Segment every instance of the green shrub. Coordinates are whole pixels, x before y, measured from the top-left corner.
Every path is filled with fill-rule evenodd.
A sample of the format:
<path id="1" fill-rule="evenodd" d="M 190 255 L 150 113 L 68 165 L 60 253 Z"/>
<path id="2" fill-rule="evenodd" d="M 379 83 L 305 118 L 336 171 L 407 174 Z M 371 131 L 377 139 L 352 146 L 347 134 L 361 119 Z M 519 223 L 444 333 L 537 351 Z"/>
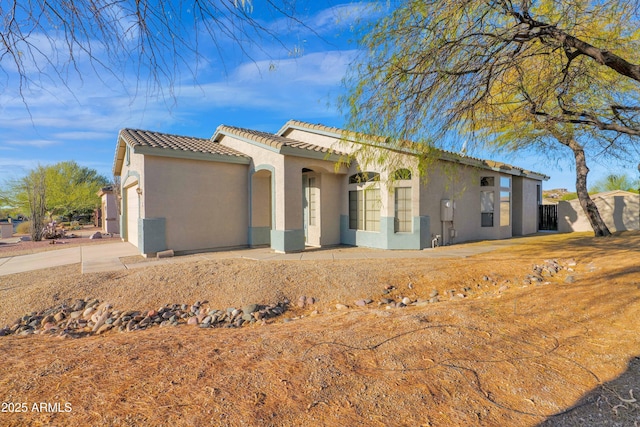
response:
<path id="1" fill-rule="evenodd" d="M 25 221 L 21 223 L 16 227 L 16 233 L 19 234 L 30 234 L 30 221 Z"/>

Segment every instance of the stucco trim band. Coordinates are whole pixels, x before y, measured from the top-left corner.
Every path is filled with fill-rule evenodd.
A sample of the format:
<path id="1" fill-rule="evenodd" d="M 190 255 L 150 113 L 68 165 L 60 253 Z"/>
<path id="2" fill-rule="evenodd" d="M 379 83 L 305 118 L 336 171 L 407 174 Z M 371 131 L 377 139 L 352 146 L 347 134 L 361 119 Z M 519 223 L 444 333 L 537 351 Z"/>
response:
<path id="1" fill-rule="evenodd" d="M 292 230 L 271 230 L 271 248 L 280 253 L 300 252 L 305 249 L 305 244 L 304 229 L 296 229 Z"/>
<path id="2" fill-rule="evenodd" d="M 142 254 L 149 255 L 162 251 L 167 250 L 166 243 L 166 222 L 165 218 L 140 218 L 138 221 L 139 237 L 140 235 L 139 248 Z"/>
<path id="3" fill-rule="evenodd" d="M 171 149 L 138 146 L 133 147 L 134 153 L 146 155 L 152 155 L 162 157 L 166 157 L 193 160 L 211 161 L 240 164 L 250 164 L 251 159 L 247 157 L 235 156 L 211 153 L 204 153 L 189 151 L 183 151 Z"/>

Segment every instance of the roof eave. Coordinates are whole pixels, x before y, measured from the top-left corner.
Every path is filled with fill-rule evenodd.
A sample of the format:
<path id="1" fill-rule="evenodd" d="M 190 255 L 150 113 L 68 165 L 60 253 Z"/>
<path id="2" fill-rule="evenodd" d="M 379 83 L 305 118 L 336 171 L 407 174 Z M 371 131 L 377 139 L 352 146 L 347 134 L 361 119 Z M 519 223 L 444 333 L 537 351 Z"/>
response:
<path id="1" fill-rule="evenodd" d="M 511 170 L 504 169 L 487 165 L 484 160 L 471 157 L 454 155 L 456 153 L 449 153 L 444 150 L 440 150 L 439 157 L 442 160 L 454 162 L 517 176 L 538 180 L 545 181 L 550 179 L 550 177 L 541 173 L 523 170 L 516 167 Z M 286 131 L 292 129 L 301 130 L 325 136 L 337 138 L 347 142 L 366 145 L 367 143 L 348 136 L 342 133 L 326 129 L 319 129 L 314 125 L 309 123 L 290 120 L 278 131 L 277 135 L 283 136 Z M 420 154 L 412 150 L 395 150 L 392 148 L 378 147 L 384 149 L 390 149 L 397 152 L 412 155 L 418 155 Z"/>
<path id="2" fill-rule="evenodd" d="M 233 138 L 252 145 L 261 148 L 266 149 L 275 153 L 281 153 L 281 149 L 255 140 L 244 136 L 234 132 L 222 130 L 217 130 L 212 139 L 215 142 L 220 142 L 221 137 L 226 136 Z"/>
<path id="3" fill-rule="evenodd" d="M 329 152 L 315 151 L 306 149 L 287 146 L 283 146 L 280 150 L 280 154 L 312 159 L 330 161 L 335 162 L 339 162 L 344 160 L 346 156 L 337 153 Z"/>
<path id="4" fill-rule="evenodd" d="M 197 160 L 229 163 L 249 165 L 251 160 L 248 157 L 216 153 L 197 152 L 184 150 L 179 150 L 168 148 L 149 147 L 137 145 L 133 147 L 134 153 L 162 157 L 175 158 L 189 160 Z"/>
<path id="5" fill-rule="evenodd" d="M 282 137 L 287 130 L 292 129 L 307 131 L 320 135 L 334 138 L 343 139 L 343 132 L 339 132 L 333 131 L 326 127 L 324 127 L 328 129 L 319 129 L 314 125 L 303 122 L 299 122 L 294 120 L 290 120 L 275 134 Z M 357 142 L 355 141 L 349 141 L 352 142 Z"/>
<path id="6" fill-rule="evenodd" d="M 277 147 L 272 146 L 232 131 L 228 131 L 224 129 L 218 129 L 212 138 L 213 141 L 218 142 L 222 136 L 227 136 L 241 141 L 273 152 L 278 154 L 319 160 L 323 160 L 336 162 L 343 161 L 346 155 L 339 153 L 312 150 L 284 145 Z"/>
<path id="7" fill-rule="evenodd" d="M 113 170 L 112 171 L 114 176 L 120 176 L 125 155 L 127 141 L 122 137 L 121 133 L 118 134 L 118 140 L 114 162 Z"/>
<path id="8" fill-rule="evenodd" d="M 490 170 L 514 176 L 519 176 L 540 181 L 545 180 L 545 181 L 550 179 L 550 177 L 543 174 L 518 168 L 510 165 L 503 165 L 506 167 L 496 166 L 487 165 L 484 161 L 480 167 L 487 170 Z"/>

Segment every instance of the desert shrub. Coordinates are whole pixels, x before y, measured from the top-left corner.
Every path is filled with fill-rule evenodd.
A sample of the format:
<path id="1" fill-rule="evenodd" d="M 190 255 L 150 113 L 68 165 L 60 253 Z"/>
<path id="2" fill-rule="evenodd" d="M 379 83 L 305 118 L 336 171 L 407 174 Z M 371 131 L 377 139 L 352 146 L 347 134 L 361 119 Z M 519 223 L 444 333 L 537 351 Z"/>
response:
<path id="1" fill-rule="evenodd" d="M 16 233 L 19 234 L 30 234 L 30 221 L 25 221 L 17 225 L 16 229 Z"/>
<path id="2" fill-rule="evenodd" d="M 561 197 L 561 200 L 566 201 L 568 201 L 573 200 L 578 198 L 577 193 L 567 193 Z"/>

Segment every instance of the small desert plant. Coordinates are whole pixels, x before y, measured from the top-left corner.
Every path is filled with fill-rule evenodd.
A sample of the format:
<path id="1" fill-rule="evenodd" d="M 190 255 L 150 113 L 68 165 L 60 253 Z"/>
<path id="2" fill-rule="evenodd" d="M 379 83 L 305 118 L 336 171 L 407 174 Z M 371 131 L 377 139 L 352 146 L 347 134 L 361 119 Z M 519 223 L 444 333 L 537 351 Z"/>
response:
<path id="1" fill-rule="evenodd" d="M 16 229 L 16 233 L 19 234 L 29 234 L 30 232 L 30 221 L 25 221 L 17 225 Z"/>

